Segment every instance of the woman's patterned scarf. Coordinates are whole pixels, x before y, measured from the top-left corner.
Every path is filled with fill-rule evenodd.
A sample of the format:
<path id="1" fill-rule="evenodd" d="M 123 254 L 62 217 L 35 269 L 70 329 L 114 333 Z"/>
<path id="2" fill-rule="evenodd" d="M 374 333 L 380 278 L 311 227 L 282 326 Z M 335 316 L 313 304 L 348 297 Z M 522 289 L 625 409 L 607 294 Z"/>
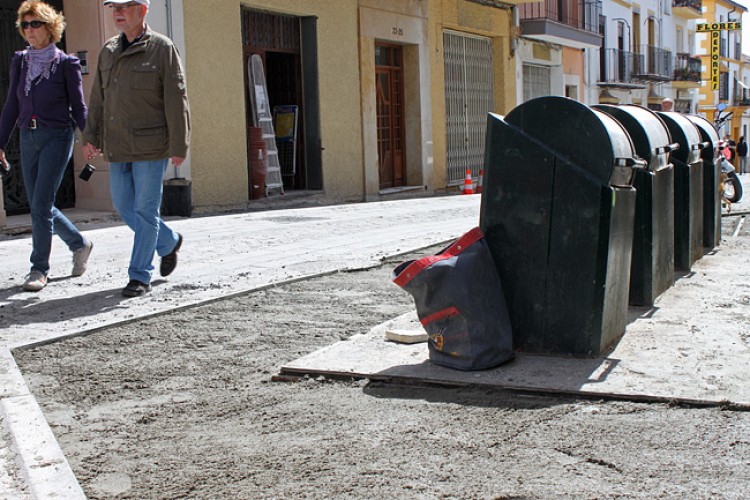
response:
<path id="1" fill-rule="evenodd" d="M 38 78 L 37 84 L 43 80 L 48 79 L 55 71 L 58 65 L 60 58 L 58 55 L 58 50 L 55 44 L 51 43 L 42 49 L 35 49 L 32 47 L 28 47 L 24 56 L 24 61 L 28 68 L 24 87 L 25 93 L 28 97 L 33 82 Z"/>

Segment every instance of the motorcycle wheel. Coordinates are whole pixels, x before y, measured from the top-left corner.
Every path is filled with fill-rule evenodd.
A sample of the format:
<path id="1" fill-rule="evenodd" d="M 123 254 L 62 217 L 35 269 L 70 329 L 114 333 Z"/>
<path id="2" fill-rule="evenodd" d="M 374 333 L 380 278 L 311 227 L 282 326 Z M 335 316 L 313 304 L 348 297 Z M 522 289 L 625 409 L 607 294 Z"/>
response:
<path id="1" fill-rule="evenodd" d="M 743 190 L 741 182 L 737 175 L 732 175 L 730 174 L 727 178 L 725 184 L 724 196 L 729 202 L 734 203 L 739 202 L 743 194 Z"/>

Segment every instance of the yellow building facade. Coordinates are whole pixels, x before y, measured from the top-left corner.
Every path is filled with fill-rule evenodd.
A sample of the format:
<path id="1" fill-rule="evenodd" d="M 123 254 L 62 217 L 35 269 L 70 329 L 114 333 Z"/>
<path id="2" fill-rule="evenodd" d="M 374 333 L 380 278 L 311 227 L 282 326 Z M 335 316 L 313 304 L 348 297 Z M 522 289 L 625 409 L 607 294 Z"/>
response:
<path id="1" fill-rule="evenodd" d="M 171 0 L 173 12 L 163 13 L 154 1 L 147 21 L 167 35 L 162 26 L 169 26 L 183 54 L 192 116 L 192 138 L 185 176 L 190 178 L 192 203 L 197 211 L 246 208 L 251 201 L 250 128 L 256 125 L 251 118 L 257 96 L 248 75 L 248 62 L 253 54 L 261 56 L 266 75 L 268 104 L 297 107 L 297 136 L 290 150 L 295 162 L 292 170 L 282 169 L 284 192 L 320 192 L 337 201 L 372 201 L 458 189 L 467 168 L 476 176 L 482 168 L 486 114 L 491 111 L 504 114 L 516 105 L 515 54 L 512 5 L 490 0 L 329 0 L 323 1 L 275 0 Z M 110 11 L 98 1 L 62 0 L 67 22 L 67 52 L 85 52 L 90 72 L 84 75 L 84 94 L 89 96 L 99 50 L 105 40 L 115 34 Z M 88 184 L 75 179 L 76 207 L 110 211 L 107 163 L 96 161 L 97 173 Z M 76 175 L 85 162 L 77 146 L 75 155 Z"/>
<path id="2" fill-rule="evenodd" d="M 492 108 L 481 110 L 504 113 L 514 106 L 516 93 L 511 44 L 512 11 L 506 4 L 460 0 L 336 0 L 324 2 L 300 2 L 292 0 L 260 0 L 216 3 L 184 0 L 186 66 L 194 123 L 191 157 L 194 203 L 198 206 L 237 205 L 247 201 L 247 161 L 246 134 L 247 114 L 246 68 L 237 63 L 247 59 L 247 42 L 243 42 L 242 10 L 257 19 L 262 16 L 311 20 L 315 27 L 305 40 L 315 44 L 315 63 L 302 67 L 301 72 L 315 72 L 317 83 L 301 77 L 299 84 L 303 95 L 302 116 L 314 107 L 316 119 L 303 122 L 300 130 L 307 149 L 298 151 L 308 172 L 297 189 L 321 190 L 330 198 L 344 200 L 380 200 L 396 194 L 433 192 L 451 188 L 446 178 L 446 159 L 449 155 L 446 133 L 447 122 L 444 44 L 445 31 L 487 40 L 491 48 Z M 273 63 L 268 56 L 269 95 L 273 96 Z M 249 30 L 272 29 L 255 23 Z M 301 47 L 302 59 L 311 46 Z M 270 47 L 267 54 L 285 50 Z M 320 149 L 316 160 L 315 142 Z"/>
<path id="3" fill-rule="evenodd" d="M 747 109 L 740 101 L 741 90 L 738 81 L 742 82 L 741 25 L 742 14 L 747 11 L 745 7 L 730 0 L 703 0 L 703 18 L 696 20 L 696 39 L 703 68 L 702 83 L 700 90 L 698 105 L 699 112 L 712 122 L 718 116 L 719 105 L 726 105 L 722 117 L 731 113 L 730 120 L 719 131 L 722 137 L 728 135 L 736 141 L 743 133 L 741 129 L 743 111 Z"/>
<path id="4" fill-rule="evenodd" d="M 433 57 L 431 61 L 431 89 L 433 124 L 435 185 L 441 188 L 448 188 L 451 182 L 448 164 L 456 144 L 448 139 L 454 135 L 447 129 L 456 122 L 452 116 L 455 112 L 446 96 L 456 84 L 446 72 L 448 54 L 444 43 L 450 38 L 486 40 L 489 45 L 488 58 L 492 80 L 492 100 L 491 111 L 504 115 L 517 105 L 517 89 L 515 44 L 518 38 L 518 30 L 513 27 L 513 11 L 508 4 L 491 6 L 465 1 L 438 0 L 430 2 L 430 44 Z M 473 163 L 465 166 L 472 168 L 473 176 L 477 175 L 477 163 L 483 159 L 483 136 L 475 136 L 476 146 L 477 152 Z M 478 121 L 473 124 L 473 129 L 481 129 L 483 107 L 475 111 Z M 468 93 L 476 91 L 473 87 L 477 82 L 467 82 Z"/>

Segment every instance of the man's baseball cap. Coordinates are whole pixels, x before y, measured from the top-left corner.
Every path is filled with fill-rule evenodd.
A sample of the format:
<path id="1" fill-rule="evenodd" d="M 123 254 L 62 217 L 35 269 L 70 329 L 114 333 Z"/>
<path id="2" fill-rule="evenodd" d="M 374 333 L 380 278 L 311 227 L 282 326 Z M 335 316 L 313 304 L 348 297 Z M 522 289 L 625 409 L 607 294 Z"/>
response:
<path id="1" fill-rule="evenodd" d="M 125 4 L 133 2 L 150 7 L 150 0 L 105 0 L 102 5 L 119 4 Z"/>

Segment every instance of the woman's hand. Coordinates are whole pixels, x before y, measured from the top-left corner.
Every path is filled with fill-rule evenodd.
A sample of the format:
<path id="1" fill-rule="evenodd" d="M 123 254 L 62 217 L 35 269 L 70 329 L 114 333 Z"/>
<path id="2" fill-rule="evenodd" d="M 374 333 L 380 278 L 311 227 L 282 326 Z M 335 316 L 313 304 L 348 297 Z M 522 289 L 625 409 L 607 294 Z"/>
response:
<path id="1" fill-rule="evenodd" d="M 4 178 L 9 173 L 11 169 L 10 165 L 7 160 L 5 155 L 5 151 L 2 149 L 0 149 L 0 179 Z"/>

